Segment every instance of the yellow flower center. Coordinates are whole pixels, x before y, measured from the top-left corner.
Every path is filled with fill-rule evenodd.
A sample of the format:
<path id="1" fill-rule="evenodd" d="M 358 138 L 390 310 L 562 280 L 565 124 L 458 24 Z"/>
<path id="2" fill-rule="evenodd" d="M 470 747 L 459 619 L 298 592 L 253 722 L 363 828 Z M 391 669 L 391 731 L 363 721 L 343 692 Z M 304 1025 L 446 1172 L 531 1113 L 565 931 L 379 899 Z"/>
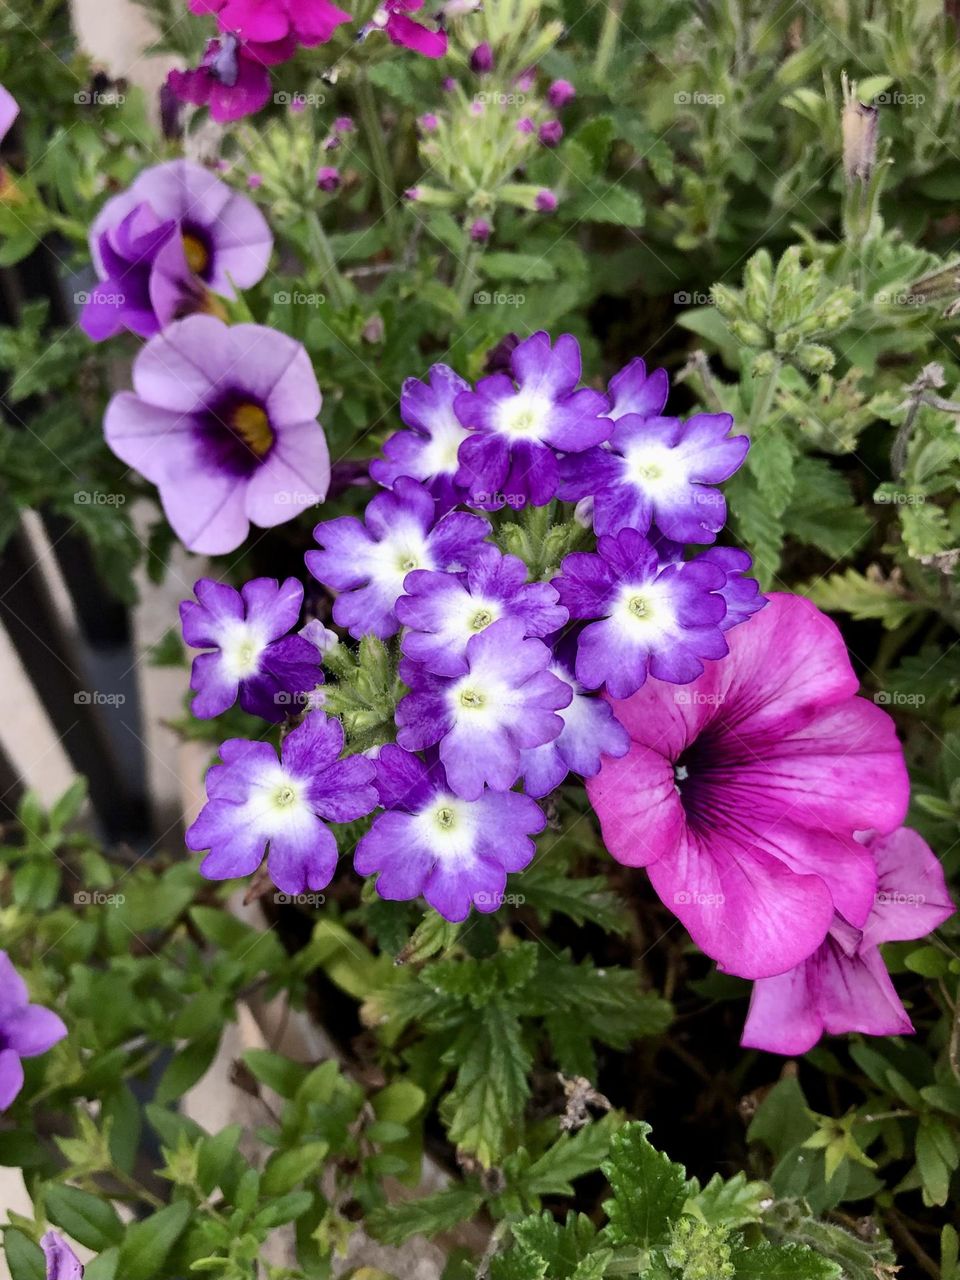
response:
<path id="1" fill-rule="evenodd" d="M 637 617 L 643 619 L 649 619 L 652 615 L 652 610 L 649 602 L 641 596 L 635 596 L 630 599 L 628 603 L 628 607 L 631 613 Z"/>
<path id="2" fill-rule="evenodd" d="M 230 426 L 257 457 L 264 457 L 273 444 L 275 438 L 266 413 L 259 405 L 246 402 L 235 407 L 230 414 Z"/>
<path id="3" fill-rule="evenodd" d="M 460 694 L 460 701 L 462 706 L 469 709 L 477 709 L 482 707 L 486 703 L 486 698 L 484 694 L 475 690 L 465 689 Z"/>
<path id="4" fill-rule="evenodd" d="M 196 236 L 186 231 L 182 236 L 184 251 L 188 267 L 194 274 L 201 275 L 206 271 L 209 264 L 210 256 L 206 245 Z"/>

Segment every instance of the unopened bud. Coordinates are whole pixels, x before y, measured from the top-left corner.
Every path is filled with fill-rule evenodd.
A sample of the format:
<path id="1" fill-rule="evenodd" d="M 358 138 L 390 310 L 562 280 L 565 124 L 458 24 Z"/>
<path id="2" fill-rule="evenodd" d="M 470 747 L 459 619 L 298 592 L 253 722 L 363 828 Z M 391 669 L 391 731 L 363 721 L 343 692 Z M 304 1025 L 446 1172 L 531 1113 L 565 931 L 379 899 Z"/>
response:
<path id="1" fill-rule="evenodd" d="M 878 108 L 861 103 L 856 95 L 856 83 L 850 84 L 844 72 L 841 78 L 844 101 L 842 116 L 843 160 L 845 177 L 848 184 L 858 181 L 865 183 L 871 178 L 876 158 L 878 119 Z"/>

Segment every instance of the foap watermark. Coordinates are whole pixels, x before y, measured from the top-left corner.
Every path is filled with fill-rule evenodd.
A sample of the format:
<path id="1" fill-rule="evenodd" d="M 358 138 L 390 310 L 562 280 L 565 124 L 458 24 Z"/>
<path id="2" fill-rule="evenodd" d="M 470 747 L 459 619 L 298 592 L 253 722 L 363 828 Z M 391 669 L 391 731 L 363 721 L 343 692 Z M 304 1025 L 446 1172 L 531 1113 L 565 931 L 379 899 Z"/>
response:
<path id="1" fill-rule="evenodd" d="M 527 497 L 522 493 L 512 493 L 478 491 L 470 493 L 467 505 L 489 509 L 499 510 L 506 506 L 516 509 L 520 509 L 526 505 Z"/>
<path id="2" fill-rule="evenodd" d="M 74 893 L 73 898 L 74 906 L 120 907 L 125 903 L 126 899 L 122 893 L 106 892 L 98 890 L 82 890 Z"/>
<path id="3" fill-rule="evenodd" d="M 914 492 L 897 490 L 886 490 L 880 489 L 874 495 L 874 502 L 879 505 L 916 506 L 924 505 L 927 499 L 926 495 Z"/>
<path id="4" fill-rule="evenodd" d="M 724 104 L 727 98 L 721 93 L 707 93 L 697 90 L 692 91 L 680 91 L 674 94 L 673 98 L 675 105 L 694 106 L 719 106 Z"/>
<path id="5" fill-rule="evenodd" d="M 274 104 L 288 107 L 296 111 L 302 111 L 309 107 L 320 107 L 326 104 L 326 96 L 321 93 L 310 93 L 279 91 L 272 96 Z"/>
<path id="6" fill-rule="evenodd" d="M 928 301 L 927 294 L 902 291 L 898 292 L 880 291 L 875 295 L 875 302 L 885 305 L 908 306 L 919 306 L 926 305 Z"/>
<path id="7" fill-rule="evenodd" d="M 922 94 L 905 93 L 898 91 L 886 91 L 876 95 L 874 100 L 877 105 L 916 106 L 922 106 L 926 100 L 926 96 Z"/>
<path id="8" fill-rule="evenodd" d="M 323 499 L 321 495 L 311 491 L 289 490 L 280 492 L 274 495 L 274 502 L 278 505 L 303 507 L 319 505 Z"/>
<path id="9" fill-rule="evenodd" d="M 94 90 L 81 90 L 73 95 L 74 104 L 88 106 L 105 106 L 118 107 L 123 105 L 126 101 L 126 95 L 114 89 L 104 90 Z"/>
<path id="10" fill-rule="evenodd" d="M 708 292 L 706 293 L 697 291 L 693 292 L 680 291 L 673 295 L 674 304 L 680 306 L 714 306 L 714 295 Z"/>
<path id="11" fill-rule="evenodd" d="M 505 894 L 501 893 L 488 893 L 482 891 L 474 895 L 474 903 L 479 908 L 489 907 L 498 908 L 505 906 L 522 906 L 526 901 L 525 895 L 514 893 Z"/>
<path id="12" fill-rule="evenodd" d="M 273 895 L 274 903 L 280 905 L 288 905 L 307 906 L 316 908 L 325 905 L 325 895 L 318 893 L 308 893 L 290 894 L 279 892 Z"/>
<path id="13" fill-rule="evenodd" d="M 923 894 L 911 892 L 907 893 L 894 890 L 880 890 L 875 895 L 875 903 L 881 906 L 890 905 L 916 907 L 925 905 L 927 898 Z"/>
<path id="14" fill-rule="evenodd" d="M 675 893 L 673 900 L 676 905 L 694 905 L 704 907 L 713 907 L 725 905 L 725 895 L 721 893 L 706 893 L 698 891 L 686 891 L 682 890 Z"/>
<path id="15" fill-rule="evenodd" d="M 676 705 L 711 706 L 719 706 L 725 701 L 725 694 L 721 692 L 709 692 L 684 688 L 678 688 L 674 694 L 674 701 Z"/>
<path id="16" fill-rule="evenodd" d="M 918 707 L 925 703 L 926 699 L 924 694 L 908 693 L 900 691 L 890 691 L 880 690 L 873 695 L 873 701 L 877 704 L 883 706 L 895 706 Z"/>
<path id="17" fill-rule="evenodd" d="M 475 305 L 487 305 L 519 307 L 525 304 L 525 294 L 519 293 L 489 292 L 484 290 L 474 293 L 473 300 Z"/>
<path id="18" fill-rule="evenodd" d="M 527 100 L 527 95 L 517 92 L 509 92 L 490 91 L 476 93 L 473 98 L 474 103 L 481 106 L 512 107 L 523 106 Z"/>
<path id="19" fill-rule="evenodd" d="M 119 493 L 99 491 L 76 491 L 73 496 L 73 500 L 76 505 L 91 506 L 112 506 L 119 507 L 125 505 L 126 495 Z"/>
<path id="20" fill-rule="evenodd" d="M 286 306 L 301 306 L 318 307 L 326 304 L 326 295 L 322 293 L 308 293 L 301 291 L 279 291 L 273 295 L 273 301 L 275 305 Z"/>
<path id="21" fill-rule="evenodd" d="M 74 694 L 73 700 L 75 705 L 90 706 L 100 706 L 119 707 L 125 704 L 126 696 L 119 693 L 109 693 L 97 690 L 80 690 Z"/>
<path id="22" fill-rule="evenodd" d="M 74 305 L 84 306 L 95 299 L 98 305 L 102 306 L 119 308 L 126 304 L 127 299 L 125 294 L 118 292 L 101 291 L 94 295 L 87 291 L 78 291 L 73 294 Z"/>

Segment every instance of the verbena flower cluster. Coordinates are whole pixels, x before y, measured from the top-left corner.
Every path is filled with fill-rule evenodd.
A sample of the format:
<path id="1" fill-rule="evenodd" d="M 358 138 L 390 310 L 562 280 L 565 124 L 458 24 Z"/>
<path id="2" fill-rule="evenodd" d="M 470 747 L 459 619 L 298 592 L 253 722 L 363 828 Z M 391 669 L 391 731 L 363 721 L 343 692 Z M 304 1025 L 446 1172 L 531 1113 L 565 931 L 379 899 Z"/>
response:
<path id="1" fill-rule="evenodd" d="M 192 669 L 196 714 L 214 715 L 235 701 L 271 722 L 290 715 L 280 754 L 264 742 L 228 741 L 208 779 L 208 803 L 186 837 L 211 879 L 250 875 L 267 855 L 269 876 L 286 894 L 321 890 L 338 863 L 336 837 L 327 826 L 374 814 L 354 849 L 354 866 L 388 900 L 424 899 L 451 922 L 501 905 L 508 875 L 529 866 L 547 817 L 539 803 L 572 774 L 584 777 L 610 854 L 627 865 L 646 867 L 656 892 L 724 971 L 757 980 L 744 1043 L 783 1052 L 802 1052 L 826 1029 L 884 1034 L 910 1029 L 877 950 L 878 941 L 920 936 L 952 912 L 938 864 L 919 836 L 901 828 L 907 801 L 907 776 L 892 720 L 856 693 L 857 682 L 836 626 L 803 598 L 760 595 L 746 552 L 714 544 L 727 516 L 720 485 L 742 465 L 749 443 L 726 414 L 667 415 L 668 377 L 635 359 L 601 391 L 582 384 L 580 348 L 573 336 L 539 333 L 514 344 L 499 369 L 472 386 L 444 364 L 405 383 L 399 404 L 404 427 L 389 438 L 369 471 L 381 487 L 362 517 L 343 516 L 319 523 L 306 568 L 333 596 L 332 621 L 353 639 L 391 643 L 401 684 L 393 715 L 395 739 L 346 757 L 341 722 L 326 715 L 319 668 L 339 640 L 315 619 L 294 636 L 302 594 L 299 584 L 259 579 L 241 592 L 204 580 L 183 608 L 185 639 L 204 650 Z M 549 504 L 568 515 L 569 550 L 547 580 L 531 581 L 530 566 L 503 547 L 505 523 L 532 528 L 537 509 Z"/>

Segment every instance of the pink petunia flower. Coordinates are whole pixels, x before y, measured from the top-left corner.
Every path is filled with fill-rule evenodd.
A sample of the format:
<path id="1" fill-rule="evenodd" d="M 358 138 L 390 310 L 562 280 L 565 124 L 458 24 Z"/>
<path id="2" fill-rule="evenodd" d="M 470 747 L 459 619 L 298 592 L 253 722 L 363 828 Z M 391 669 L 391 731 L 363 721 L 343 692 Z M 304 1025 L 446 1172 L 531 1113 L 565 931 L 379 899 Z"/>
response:
<path id="1" fill-rule="evenodd" d="M 195 14 L 216 13 L 222 32 L 237 32 L 244 40 L 259 43 L 271 43 L 293 36 L 299 44 L 309 47 L 328 42 L 338 25 L 350 20 L 350 15 L 326 0 L 190 0 L 190 10 Z"/>
<path id="2" fill-rule="evenodd" d="M 910 1034 L 914 1029 L 890 979 L 879 950 L 879 943 L 918 939 L 937 927 L 954 913 L 939 861 L 918 833 L 903 827 L 888 836 L 873 836 L 865 842 L 876 860 L 878 883 L 874 903 L 862 930 L 854 929 L 837 916 L 821 946 L 801 964 L 784 973 L 755 983 L 741 1044 L 787 1055 L 803 1054 L 815 1045 L 824 1032 L 835 1035 L 853 1031 L 874 1035 Z"/>
<path id="3" fill-rule="evenodd" d="M 764 609 L 728 633 L 729 657 L 708 664 L 703 675 L 682 688 L 651 677 L 635 695 L 612 703 L 615 714 L 633 739 L 630 750 L 622 759 L 606 759 L 598 775 L 586 783 L 608 850 L 621 864 L 646 867 L 656 892 L 721 969 L 748 978 L 767 978 L 793 968 L 820 947 L 837 914 L 856 930 L 865 927 L 876 895 L 877 875 L 872 855 L 854 835 L 867 829 L 888 835 L 902 823 L 908 799 L 907 772 L 891 718 L 876 705 L 854 695 L 859 687 L 838 628 L 806 599 L 774 593 Z"/>
<path id="4" fill-rule="evenodd" d="M 393 44 L 411 49 L 425 57 L 436 58 L 444 56 L 447 50 L 447 37 L 444 31 L 430 29 L 407 15 L 423 8 L 425 0 L 386 0 L 376 10 L 367 26 L 361 31 L 361 36 L 366 36 L 372 30 L 383 30 Z"/>

